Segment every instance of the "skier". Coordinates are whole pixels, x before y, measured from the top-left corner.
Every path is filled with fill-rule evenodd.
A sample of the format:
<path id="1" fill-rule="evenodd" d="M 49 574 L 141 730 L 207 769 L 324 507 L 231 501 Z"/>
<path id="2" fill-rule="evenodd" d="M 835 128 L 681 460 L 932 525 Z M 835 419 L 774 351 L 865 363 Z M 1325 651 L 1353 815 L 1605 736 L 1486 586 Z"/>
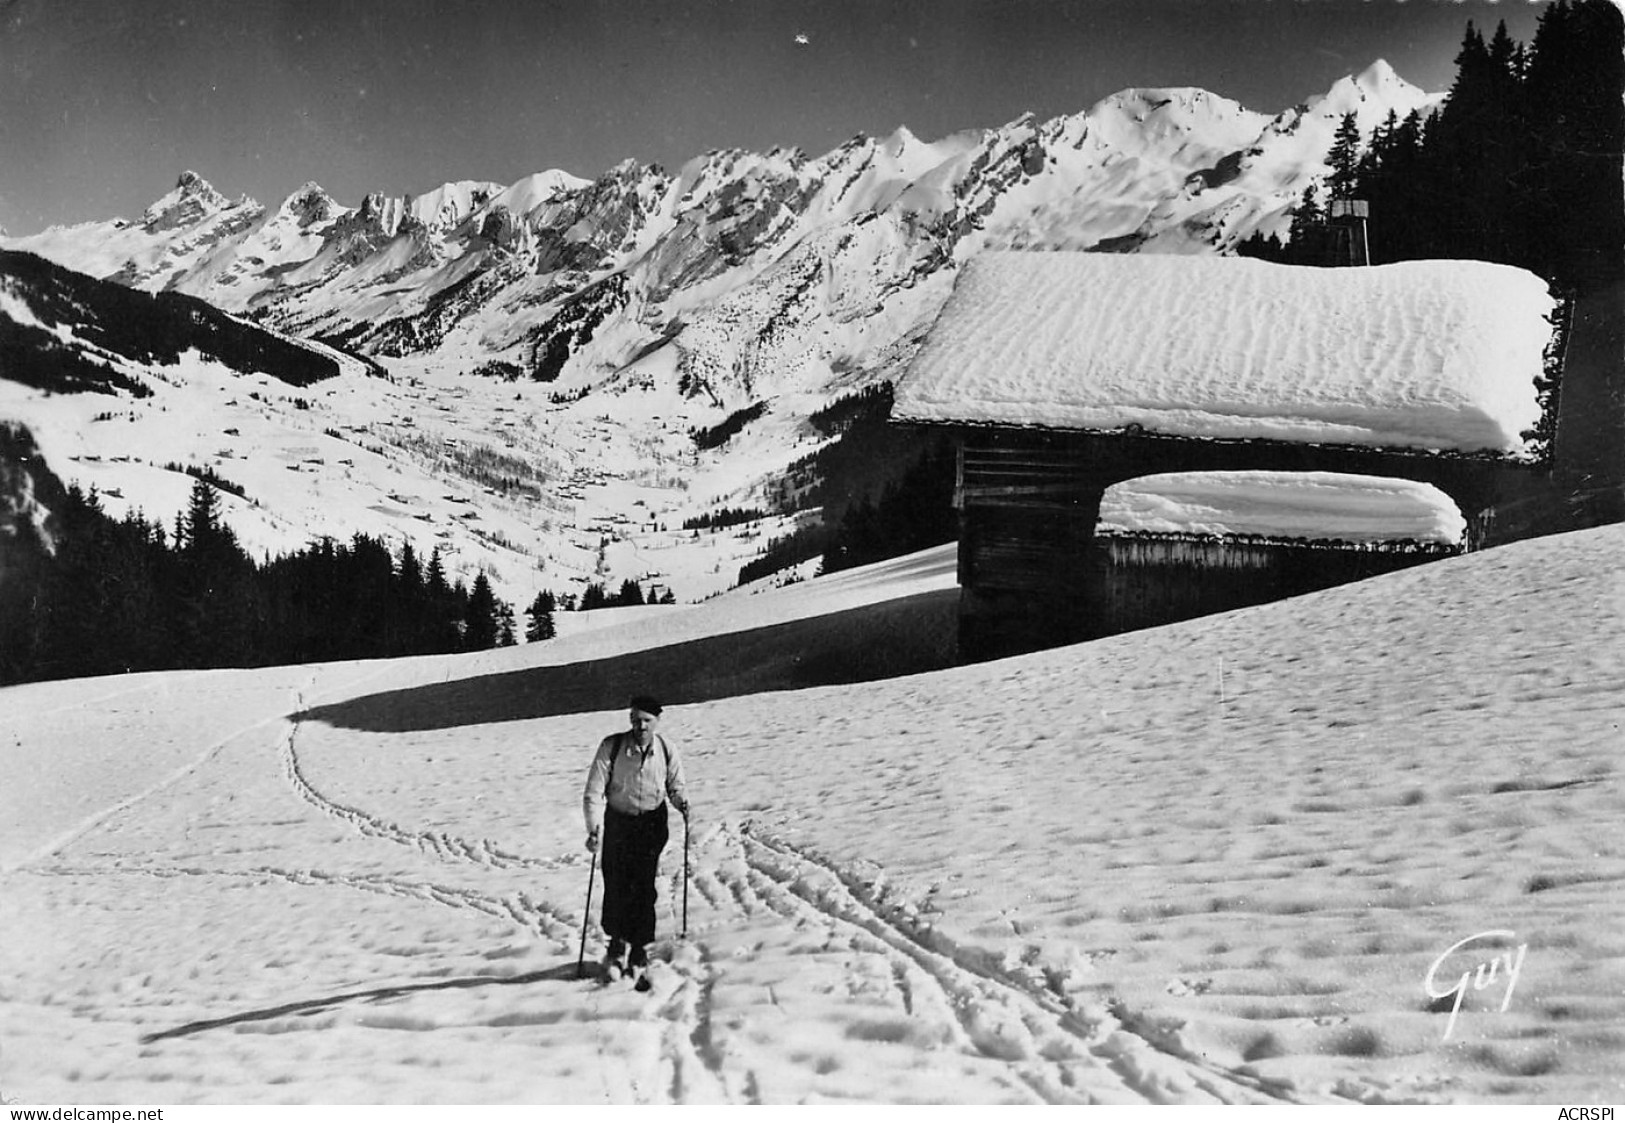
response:
<path id="1" fill-rule="evenodd" d="M 660 855 L 668 839 L 668 800 L 684 818 L 686 827 L 689 812 L 681 760 L 675 748 L 657 731 L 662 711 L 661 702 L 641 693 L 629 701 L 629 730 L 608 736 L 600 742 L 588 773 L 583 799 L 588 851 L 601 852 L 604 883 L 601 925 L 609 940 L 604 966 L 605 982 L 630 975 L 646 986 L 647 946 L 655 936 L 656 877 Z"/>

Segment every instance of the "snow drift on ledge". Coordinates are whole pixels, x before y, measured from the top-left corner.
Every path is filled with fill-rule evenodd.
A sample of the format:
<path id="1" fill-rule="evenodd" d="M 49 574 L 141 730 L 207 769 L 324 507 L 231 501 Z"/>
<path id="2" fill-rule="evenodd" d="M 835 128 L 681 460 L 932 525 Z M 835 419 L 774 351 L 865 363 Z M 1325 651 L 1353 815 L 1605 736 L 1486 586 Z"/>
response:
<path id="1" fill-rule="evenodd" d="M 1466 530 L 1465 520 L 1450 497 L 1433 485 L 1399 478 L 1328 472 L 1217 471 L 1164 473 L 1118 483 L 1104 491 L 1099 516 L 1100 532 L 1109 534 L 1160 533 L 1211 535 L 1260 535 L 1275 538 L 1324 538 L 1364 544 L 1408 540 L 1449 545 L 1459 544 Z"/>
<path id="2" fill-rule="evenodd" d="M 1168 435 L 1515 453 L 1540 415 L 1534 381 L 1542 372 L 1553 301 L 1540 277 L 1515 267 L 1469 261 L 1418 261 L 1363 268 L 1316 269 L 1239 258 L 988 251 L 968 262 L 926 342 L 900 383 L 894 417 L 906 421 L 1016 424 L 1068 429 L 1115 429 L 1133 425 Z"/>

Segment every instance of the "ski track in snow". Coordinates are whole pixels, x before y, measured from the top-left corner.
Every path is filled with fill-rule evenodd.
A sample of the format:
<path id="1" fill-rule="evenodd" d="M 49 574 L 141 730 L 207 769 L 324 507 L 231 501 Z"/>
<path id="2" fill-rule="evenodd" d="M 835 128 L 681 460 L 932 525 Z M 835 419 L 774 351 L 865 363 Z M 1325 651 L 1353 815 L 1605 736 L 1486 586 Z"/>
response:
<path id="1" fill-rule="evenodd" d="M 1297 1102 L 1293 1091 L 1164 1050 L 1115 1011 L 1077 1008 L 1066 996 L 1002 973 L 978 950 L 948 946 L 884 909 L 858 876 L 748 822 L 716 825 L 698 844 L 707 861 L 690 866 L 690 889 L 710 923 L 659 945 L 671 961 L 655 967 L 656 985 L 648 996 L 611 988 L 590 998 L 603 1009 L 593 1028 L 606 1055 L 629 1033 L 651 1039 L 626 1076 L 636 1103 L 763 1103 L 762 1076 L 734 1047 L 716 1012 L 718 988 L 749 988 L 770 1008 L 781 1005 L 772 983 L 748 981 L 759 956 L 731 954 L 722 946 L 747 929 L 770 933 L 756 943 L 771 957 L 779 942 L 805 940 L 811 929 L 824 944 L 843 949 L 858 965 L 845 968 L 853 992 L 871 961 L 892 983 L 897 1013 L 917 1029 L 877 1028 L 880 1041 L 910 1033 L 990 1063 L 1006 1096 L 1043 1103 L 1200 1101 L 1228 1103 Z M 240 869 L 151 863 L 117 867 L 57 864 L 32 871 L 47 876 L 209 877 L 352 890 L 471 911 L 509 923 L 540 942 L 569 947 L 580 930 L 580 919 L 522 892 L 499 895 L 457 883 L 454 877 L 425 881 L 394 876 L 257 865 Z M 286 719 L 275 744 L 283 777 L 297 799 L 365 836 L 386 840 L 447 867 L 507 870 L 558 870 L 564 863 L 513 855 L 486 839 L 475 843 L 443 832 L 416 831 L 323 795 L 308 779 L 297 752 L 301 722 Z M 144 1034 L 146 1044 L 245 1021 L 264 1012 L 250 1011 Z M 667 901 L 680 900 L 681 870 L 668 876 Z M 271 723 L 264 720 L 233 735 L 233 741 Z M 304 710 L 304 691 L 298 692 L 296 714 Z"/>
<path id="2" fill-rule="evenodd" d="M 557 868 L 558 863 L 506 854 L 487 838 L 475 843 L 441 832 L 409 832 L 389 822 L 326 798 L 303 775 L 296 748 L 301 720 L 277 716 L 255 721 L 210 744 L 203 754 L 150 787 L 91 816 L 3 872 L 15 872 L 40 863 L 90 831 L 197 773 L 225 748 L 269 726 L 284 725 L 276 744 L 283 772 L 296 796 L 316 809 L 355 828 L 359 833 L 398 843 L 444 861 L 464 861 L 491 868 Z M 291 869 L 264 865 L 235 869 L 148 864 L 111 867 L 56 864 L 32 871 L 58 875 L 135 874 L 164 878 L 199 876 L 247 878 L 277 878 L 296 885 L 340 886 L 373 893 L 426 900 L 456 908 L 465 908 L 514 923 L 539 938 L 565 940 L 580 925 L 522 893 L 498 897 L 450 884 L 418 882 L 380 875 L 331 873 L 316 869 Z M 306 710 L 306 694 L 318 676 L 313 670 L 304 687 L 294 693 L 294 715 Z M 139 687 L 102 695 L 62 710 L 86 707 L 139 691 Z M 383 667 L 359 681 L 371 680 L 388 669 Z"/>
<path id="3" fill-rule="evenodd" d="M 346 822 L 364 834 L 389 840 L 449 861 L 466 861 L 497 869 L 557 869 L 560 863 L 522 857 L 504 852 L 488 838 L 473 842 L 442 832 L 412 832 L 358 809 L 346 806 L 324 796 L 311 785 L 300 766 L 295 745 L 301 723 L 296 720 L 290 723 L 280 746 L 285 773 L 299 797 L 326 814 Z M 297 711 L 304 712 L 303 697 Z"/>
<path id="4" fill-rule="evenodd" d="M 880 941 L 867 952 L 885 958 L 907 1016 L 917 1017 L 915 993 L 924 986 L 936 991 L 931 1008 L 952 1013 L 954 1044 L 1011 1065 L 1036 1098 L 1047 1103 L 1080 1102 L 1078 1068 L 1106 1067 L 1118 1074 L 1124 1100 L 1156 1101 L 1166 1092 L 1197 1090 L 1216 1102 L 1252 1102 L 1281 1098 L 1231 1074 L 1201 1072 L 1183 1089 L 1167 1088 L 1131 1055 L 1151 1048 L 1149 1043 L 1098 1040 L 1100 1027 L 1116 1021 L 1109 1015 L 1093 1025 L 1075 1011 L 1049 1003 L 1017 986 L 935 951 L 854 895 L 841 871 L 786 843 L 755 832 L 747 822 L 739 831 L 723 826 L 717 833 L 727 854 L 746 871 L 691 878 L 712 905 L 732 905 L 733 919 L 753 920 L 768 915 L 792 927 L 812 921 L 855 939 L 866 933 Z M 678 970 L 679 987 L 654 1009 L 664 1022 L 656 1070 L 629 1075 L 639 1102 L 761 1102 L 753 1072 L 731 1073 L 714 1037 L 710 1000 L 718 975 L 703 939 L 694 939 L 695 961 Z M 369 836 L 383 838 L 448 863 L 466 862 L 503 869 L 518 867 L 557 868 L 559 863 L 506 855 L 486 839 L 476 844 L 441 832 L 415 832 L 322 796 L 302 773 L 296 748 L 298 721 L 290 723 L 280 743 L 285 776 L 301 799 Z M 499 899 L 455 886 L 410 884 L 393 879 L 262 869 L 255 871 L 301 884 L 336 884 L 367 891 L 415 897 L 508 919 L 535 936 L 565 941 L 576 928 L 551 908 L 519 896 Z M 160 876 L 204 871 L 153 871 Z M 662 1100 L 655 1089 L 668 1089 L 669 1099 Z M 721 897 L 709 885 L 727 890 Z"/>
<path id="5" fill-rule="evenodd" d="M 1173 1095 L 1230 1103 L 1297 1101 L 1290 1091 L 1181 1056 L 1173 1067 L 1153 1042 L 1134 1034 L 1111 1012 L 1078 1010 L 1063 995 L 1039 992 L 983 967 L 975 952 L 940 951 L 910 927 L 886 917 L 857 887 L 855 878 L 803 849 L 755 829 L 747 821 L 739 835 L 750 874 L 741 888 L 791 920 L 808 910 L 834 927 L 858 930 L 878 940 L 891 969 L 905 1012 L 914 1017 L 921 987 L 935 990 L 931 1005 L 951 1011 L 958 1024 L 957 1042 L 1011 1065 L 1023 1082 L 1045 1103 L 1095 1102 L 1102 1068 L 1117 1076 L 1123 1100 L 1157 1102 Z"/>
<path id="6" fill-rule="evenodd" d="M 200 770 L 229 745 L 283 719 L 273 716 L 247 724 L 210 743 L 202 753 L 144 789 L 94 813 L 76 823 L 72 828 L 16 861 L 0 867 L 0 873 L 11 873 L 48 858 L 110 819 L 169 789 Z M 37 717 L 49 717 L 72 711 L 85 711 L 120 697 L 145 693 L 144 685 L 114 691 L 80 702 L 61 706 L 41 712 Z"/>

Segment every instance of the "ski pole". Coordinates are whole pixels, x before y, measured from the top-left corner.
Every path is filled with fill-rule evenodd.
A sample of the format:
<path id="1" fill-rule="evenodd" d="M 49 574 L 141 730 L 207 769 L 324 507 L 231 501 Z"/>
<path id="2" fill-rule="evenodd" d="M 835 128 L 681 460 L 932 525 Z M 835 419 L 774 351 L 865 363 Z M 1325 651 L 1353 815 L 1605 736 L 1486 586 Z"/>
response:
<path id="1" fill-rule="evenodd" d="M 684 844 L 684 868 L 682 921 L 680 938 L 687 939 L 688 917 L 689 852 L 690 824 L 686 809 L 683 816 L 685 837 Z"/>
<path id="2" fill-rule="evenodd" d="M 593 849 L 590 867 L 586 906 L 585 906 L 580 948 L 578 955 L 577 977 L 581 978 L 584 974 L 584 964 L 585 946 L 588 927 L 590 923 L 590 911 L 597 864 L 597 850 Z"/>

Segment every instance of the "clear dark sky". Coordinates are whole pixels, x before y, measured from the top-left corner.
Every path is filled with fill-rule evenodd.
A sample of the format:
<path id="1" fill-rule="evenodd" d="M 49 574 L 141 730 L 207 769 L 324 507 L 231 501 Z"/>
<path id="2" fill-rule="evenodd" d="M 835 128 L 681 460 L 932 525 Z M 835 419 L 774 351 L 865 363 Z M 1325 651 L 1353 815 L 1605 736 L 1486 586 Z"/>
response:
<path id="1" fill-rule="evenodd" d="M 1541 4 L 1516 0 L 821 0 L 0 0 L 0 226 L 21 235 L 51 224 L 137 215 L 190 168 L 230 196 L 247 194 L 271 206 L 311 179 L 351 206 L 367 192 L 418 193 L 452 179 L 513 180 L 552 167 L 590 178 L 627 157 L 674 170 L 707 149 L 795 147 L 818 156 L 859 132 L 883 136 L 902 124 L 924 139 L 1008 122 L 1027 110 L 1046 117 L 1081 112 L 1106 95 L 1129 86 L 1200 86 L 1270 114 L 1324 91 L 1338 78 L 1384 57 L 1407 79 L 1429 90 L 1447 89 L 1468 20 L 1489 31 L 1502 19 L 1519 42 L 1532 40 Z"/>

